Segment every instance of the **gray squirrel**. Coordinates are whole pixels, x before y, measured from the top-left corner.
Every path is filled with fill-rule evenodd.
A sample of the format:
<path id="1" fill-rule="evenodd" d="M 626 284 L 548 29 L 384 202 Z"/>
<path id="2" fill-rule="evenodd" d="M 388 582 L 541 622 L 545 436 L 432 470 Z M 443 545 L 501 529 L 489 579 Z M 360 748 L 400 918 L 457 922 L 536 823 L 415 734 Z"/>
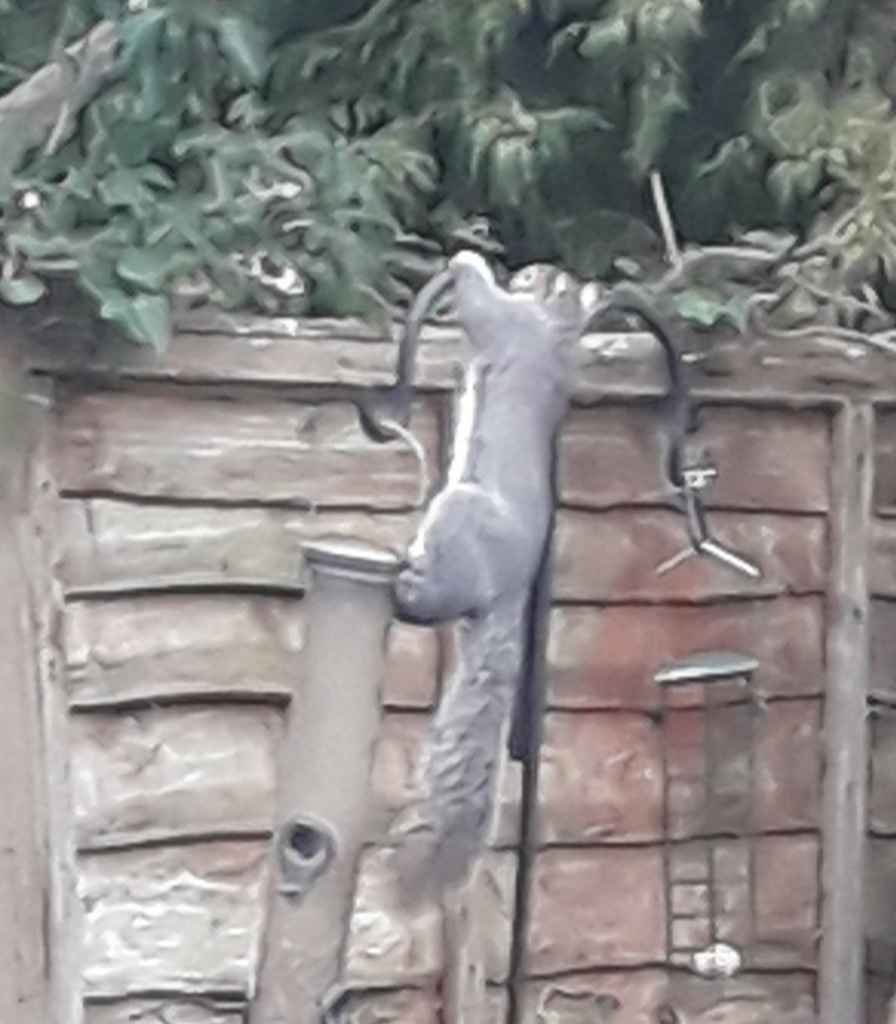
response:
<path id="1" fill-rule="evenodd" d="M 662 345 L 668 376 L 666 419 L 670 428 L 664 468 L 672 488 L 681 487 L 683 440 L 693 428 L 691 407 L 677 349 L 640 288 L 619 285 L 595 304 L 585 302 L 581 286 L 560 269 L 539 263 L 522 269 L 501 289 L 481 255 L 463 251 L 424 289 L 409 318 L 411 335 L 449 287 L 453 287 L 458 315 L 474 353 L 467 371 L 446 482 L 432 501 L 409 548 L 394 589 L 397 611 L 408 622 L 432 624 L 458 620 L 458 661 L 432 723 L 418 767 L 415 796 L 389 830 L 397 849 L 398 897 L 408 905 L 462 886 L 487 840 L 492 823 L 497 774 L 512 704 L 517 699 L 512 752 L 521 759 L 538 756 L 527 733 L 526 715 L 539 705 L 522 687 L 532 601 L 549 538 L 555 501 L 553 471 L 555 440 L 569 403 L 577 343 L 583 332 L 615 314 L 635 315 Z M 409 393 L 409 362 L 406 354 L 400 384 Z"/>
<path id="2" fill-rule="evenodd" d="M 397 845 L 399 897 L 408 904 L 462 885 L 487 839 L 492 820 L 496 780 L 504 735 L 522 670 L 527 608 L 546 545 L 553 512 L 552 462 L 555 436 L 568 406 L 573 354 L 583 323 L 578 287 L 571 277 L 554 268 L 534 267 L 521 271 L 506 290 L 499 286 L 483 257 L 464 251 L 451 259 L 445 282 L 453 285 L 458 314 L 473 351 L 460 404 L 452 456 L 443 489 L 434 498 L 409 549 L 395 586 L 396 609 L 404 620 L 427 624 L 458 620 L 458 663 L 437 710 L 419 766 L 415 799 L 391 827 Z"/>

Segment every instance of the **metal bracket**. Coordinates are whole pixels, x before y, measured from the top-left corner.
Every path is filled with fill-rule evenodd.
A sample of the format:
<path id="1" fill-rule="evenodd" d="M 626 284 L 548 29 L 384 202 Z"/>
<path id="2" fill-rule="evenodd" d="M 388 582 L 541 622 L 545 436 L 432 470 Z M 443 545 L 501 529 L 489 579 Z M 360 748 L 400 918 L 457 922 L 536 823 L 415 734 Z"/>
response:
<path id="1" fill-rule="evenodd" d="M 676 488 L 686 519 L 689 545 L 659 565 L 656 570 L 656 576 L 663 576 L 694 555 L 708 557 L 752 579 L 760 579 L 762 574 L 759 567 L 744 557 L 719 542 L 711 533 L 708 526 L 702 494 L 718 476 L 717 468 L 707 465 L 696 465 L 683 468 L 681 485 Z"/>

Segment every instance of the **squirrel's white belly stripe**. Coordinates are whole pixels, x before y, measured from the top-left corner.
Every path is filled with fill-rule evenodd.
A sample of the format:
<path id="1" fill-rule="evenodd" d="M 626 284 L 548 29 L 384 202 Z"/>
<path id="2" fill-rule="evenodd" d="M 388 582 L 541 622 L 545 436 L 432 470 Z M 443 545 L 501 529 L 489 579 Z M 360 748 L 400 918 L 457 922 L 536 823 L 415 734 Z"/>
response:
<path id="1" fill-rule="evenodd" d="M 454 447 L 448 472 L 446 486 L 450 487 L 461 482 L 468 467 L 471 445 L 475 428 L 479 397 L 478 393 L 481 381 L 483 366 L 479 360 L 474 359 L 467 369 L 465 376 L 464 388 L 459 403 L 458 420 L 454 436 Z"/>

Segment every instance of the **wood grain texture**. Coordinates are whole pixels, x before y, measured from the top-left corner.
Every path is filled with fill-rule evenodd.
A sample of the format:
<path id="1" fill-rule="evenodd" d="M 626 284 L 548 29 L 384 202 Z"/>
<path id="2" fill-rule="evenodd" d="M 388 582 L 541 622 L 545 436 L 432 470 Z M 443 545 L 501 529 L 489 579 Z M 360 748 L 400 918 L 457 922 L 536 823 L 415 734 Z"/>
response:
<path id="1" fill-rule="evenodd" d="M 46 826 L 49 870 L 48 897 L 41 908 L 50 961 L 49 978 L 50 1009 L 46 1017 L 55 1024 L 78 1024 L 81 1018 L 84 982 L 82 972 L 83 905 L 79 896 L 69 769 L 68 699 L 63 635 L 63 598 L 54 574 L 59 503 L 49 466 L 48 435 L 42 436 L 30 464 L 30 518 L 26 551 L 32 594 L 32 618 L 35 640 L 32 654 L 35 671 L 35 687 L 40 696 L 43 768 L 45 775 Z"/>
<path id="2" fill-rule="evenodd" d="M 371 783 L 374 821 L 371 838 L 381 838 L 388 822 L 410 802 L 414 792 L 415 774 L 424 745 L 430 718 L 429 714 L 402 713 L 385 715 L 377 735 Z M 490 840 L 491 845 L 502 848 L 511 847 L 519 843 L 521 787 L 519 764 L 505 759 L 500 772 L 496 798 L 495 821 Z"/>
<path id="3" fill-rule="evenodd" d="M 280 715 L 272 708 L 244 707 L 174 708 L 120 714 L 80 715 L 72 720 L 71 774 L 77 840 L 82 849 L 219 834 L 257 833 L 272 828 L 276 777 L 276 744 L 280 731 Z"/>
<path id="4" fill-rule="evenodd" d="M 659 602 L 663 601 L 706 602 L 720 598 L 819 593 L 824 591 L 827 567 L 826 521 L 821 517 L 751 513 L 711 512 L 710 524 L 719 541 L 759 565 L 763 577 L 756 581 L 708 558 L 695 556 L 661 577 L 656 575 L 656 567 L 688 546 L 684 517 L 674 511 L 656 510 L 616 511 L 601 513 L 562 511 L 558 515 L 555 545 L 554 597 L 561 601 L 620 603 L 630 601 Z"/>
<path id="5" fill-rule="evenodd" d="M 225 842 L 98 854 L 80 858 L 79 891 L 85 912 L 85 930 L 83 938 L 83 972 L 87 997 L 116 997 L 164 992 L 169 994 L 247 996 L 253 987 L 257 964 L 266 869 L 266 844 L 246 842 Z"/>
<path id="6" fill-rule="evenodd" d="M 347 938 L 344 973 L 346 982 L 353 987 L 390 987 L 433 982 L 440 977 L 443 965 L 443 925 L 441 912 L 435 904 L 425 904 L 413 909 L 398 908 L 394 898 L 392 856 L 390 849 L 370 847 L 362 857 Z M 513 916 L 516 857 L 512 852 L 488 851 L 483 856 L 471 904 L 475 909 L 479 934 L 486 937 L 481 950 L 483 967 L 488 982 L 503 983 L 508 975 Z"/>
<path id="7" fill-rule="evenodd" d="M 301 600 L 237 595 L 171 595 L 104 602 L 73 602 L 67 606 L 65 616 L 65 644 L 70 706 L 82 708 L 145 703 L 149 701 L 224 697 L 286 700 L 299 670 L 299 656 L 304 640 L 304 614 Z"/>
<path id="8" fill-rule="evenodd" d="M 822 869 L 823 907 L 819 994 L 821 1024 L 840 1024 L 847 1020 L 861 1021 L 864 1010 L 863 975 L 863 916 L 869 743 L 866 720 L 869 685 L 870 612 L 868 586 L 869 529 L 872 505 L 872 478 L 874 454 L 874 414 L 869 406 L 843 408 L 835 421 L 832 490 L 838 497 L 831 516 L 832 563 L 828 595 L 827 652 L 828 678 L 826 712 L 826 765 L 823 812 L 823 838 L 825 854 Z"/>
<path id="9" fill-rule="evenodd" d="M 116 395 L 85 394 L 70 397 L 59 411 L 55 464 L 60 488 L 69 493 L 98 493 L 160 499 L 270 504 L 315 508 L 362 507 L 380 510 L 402 510 L 415 507 L 421 491 L 421 472 L 417 458 L 404 441 L 375 444 L 363 434 L 356 409 L 349 403 L 302 404 L 277 401 L 235 402 L 174 395 L 132 394 Z M 430 480 L 435 473 L 438 428 L 433 407 L 422 401 L 415 406 L 409 427 L 426 450 Z"/>
<path id="10" fill-rule="evenodd" d="M 162 356 L 139 346 L 108 347 L 103 351 L 87 350 L 74 357 L 71 336 L 57 346 L 49 338 L 32 349 L 35 368 L 61 375 L 84 373 L 121 380 L 186 384 L 220 383 L 273 385 L 278 388 L 315 386 L 384 387 L 394 383 L 399 344 L 395 340 L 383 340 L 382 331 L 368 322 L 322 318 L 303 320 L 187 313 L 173 343 Z M 456 383 L 465 343 L 457 330 L 429 325 L 424 328 L 415 373 L 415 384 L 426 389 L 449 389 Z"/>
<path id="11" fill-rule="evenodd" d="M 0 502 L 0 578 L 4 579 L 0 602 L 0 691 L 3 695 L 3 714 L 0 718 L 0 916 L 0 1019 L 30 1024 L 43 1024 L 49 1012 L 47 973 L 50 959 L 44 915 L 50 902 L 47 839 L 48 821 L 36 666 L 34 660 L 37 644 L 31 614 L 29 582 L 22 540 L 25 526 L 20 511 L 6 498 Z"/>
<path id="12" fill-rule="evenodd" d="M 863 923 L 865 947 L 865 969 L 885 975 L 888 979 L 892 979 L 892 968 L 896 955 L 896 842 L 893 838 L 869 837 L 865 849 L 865 861 L 863 868 L 866 881 L 866 890 L 863 902 Z M 892 980 L 888 983 L 892 992 Z"/>
<path id="13" fill-rule="evenodd" d="M 655 964 L 664 959 L 665 913 L 662 880 L 662 855 L 660 846 L 631 849 L 551 849 L 540 852 L 534 863 L 527 944 L 529 972 L 535 976 L 588 969 Z"/>
<path id="14" fill-rule="evenodd" d="M 869 828 L 874 834 L 896 838 L 896 714 L 890 706 L 874 709 L 870 717 L 870 731 L 871 763 L 869 793 Z"/>
<path id="15" fill-rule="evenodd" d="M 97 1004 L 87 1004 L 84 1013 L 84 1024 L 243 1024 L 243 1011 L 235 1004 L 221 1004 L 217 1000 L 198 997 L 194 999 L 160 998 L 133 999 Z"/>
<path id="16" fill-rule="evenodd" d="M 823 601 L 821 597 L 783 597 L 773 600 L 752 600 L 696 605 L 614 605 L 602 607 L 559 607 L 552 610 L 548 654 L 548 702 L 551 707 L 570 709 L 656 708 L 662 699 L 652 675 L 662 665 L 700 650 L 717 649 L 739 651 L 755 656 L 760 664 L 753 677 L 754 692 L 764 697 L 822 694 L 824 689 Z M 675 697 L 676 703 L 694 698 L 690 690 Z"/>
<path id="17" fill-rule="evenodd" d="M 327 535 L 348 536 L 399 550 L 409 541 L 414 527 L 410 517 L 402 515 L 372 515 L 347 511 L 313 513 L 264 508 L 188 507 L 90 499 L 65 501 L 60 510 L 59 576 L 70 595 L 114 594 L 149 590 L 251 588 L 302 592 L 306 582 L 301 544 L 306 540 Z"/>
<path id="18" fill-rule="evenodd" d="M 573 1024 L 616 1019 L 634 1024 L 652 1024 L 656 1021 L 679 1021 L 683 1024 L 712 1024 L 723 1021 L 732 1024 L 816 1024 L 814 977 L 803 974 L 779 975 L 741 974 L 730 980 L 707 981 L 682 972 L 672 975 L 659 970 L 648 969 L 639 971 L 589 973 L 528 983 L 519 1024 Z"/>
<path id="19" fill-rule="evenodd" d="M 113 354 L 97 352 L 95 328 L 74 326 L 69 308 L 53 322 L 43 307 L 38 342 L 30 347 L 33 367 L 61 375 L 101 374 L 113 380 L 252 381 L 305 384 L 341 380 L 363 387 L 392 383 L 398 347 L 392 342 L 384 343 L 382 327 L 351 320 L 275 318 L 201 310 L 182 313 L 175 344 L 160 358 L 135 346 L 119 346 Z M 696 393 L 729 399 L 748 395 L 754 401 L 799 405 L 832 403 L 840 397 L 870 398 L 891 396 L 896 384 L 892 358 L 866 345 L 833 343 L 821 334 L 818 338 L 772 339 L 719 339 L 711 349 L 697 353 L 689 368 Z M 610 332 L 587 337 L 577 373 L 577 398 L 585 403 L 608 397 L 657 396 L 665 389 L 665 363 L 655 339 L 650 334 Z M 425 387 L 449 387 L 456 364 L 453 349 L 461 343 L 456 327 L 432 327 L 424 333 L 431 343 L 422 345 L 418 378 Z M 183 354 L 177 344 L 185 338 Z"/>
<path id="20" fill-rule="evenodd" d="M 349 993 L 337 1012 L 332 1015 L 333 1024 L 403 1024 L 443 1024 L 436 990 L 422 990 L 411 988 L 392 990 L 379 990 L 375 988 L 362 989 Z"/>
<path id="21" fill-rule="evenodd" d="M 719 475 L 706 494 L 708 507 L 758 511 L 824 512 L 828 507 L 829 419 L 823 412 L 762 409 L 731 405 L 727 407 L 710 406 L 700 410 L 699 429 L 688 449 L 694 462 L 715 467 Z M 660 414 L 650 407 L 607 405 L 574 410 L 564 426 L 559 445 L 559 478 L 561 502 L 572 506 L 596 509 L 635 504 L 654 504 L 668 500 L 671 494 L 664 467 L 666 445 Z M 776 457 L 780 451 L 787 451 L 787 459 Z"/>

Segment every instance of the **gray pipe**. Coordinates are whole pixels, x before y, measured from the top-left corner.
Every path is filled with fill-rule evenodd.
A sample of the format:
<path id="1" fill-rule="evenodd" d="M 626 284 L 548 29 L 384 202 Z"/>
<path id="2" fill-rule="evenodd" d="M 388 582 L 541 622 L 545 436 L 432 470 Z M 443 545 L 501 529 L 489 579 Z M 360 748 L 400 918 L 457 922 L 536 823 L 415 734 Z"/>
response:
<path id="1" fill-rule="evenodd" d="M 380 692 L 384 669 L 386 632 L 392 616 L 391 587 L 397 566 L 394 554 L 355 539 L 335 538 L 305 544 L 305 557 L 311 573 L 303 670 L 291 702 L 280 770 L 271 896 L 258 995 L 249 1018 L 255 1024 L 318 1024 L 322 999 L 339 978 L 341 945 L 347 929 L 357 862 L 368 830 L 369 790 L 374 744 L 381 715 Z"/>

